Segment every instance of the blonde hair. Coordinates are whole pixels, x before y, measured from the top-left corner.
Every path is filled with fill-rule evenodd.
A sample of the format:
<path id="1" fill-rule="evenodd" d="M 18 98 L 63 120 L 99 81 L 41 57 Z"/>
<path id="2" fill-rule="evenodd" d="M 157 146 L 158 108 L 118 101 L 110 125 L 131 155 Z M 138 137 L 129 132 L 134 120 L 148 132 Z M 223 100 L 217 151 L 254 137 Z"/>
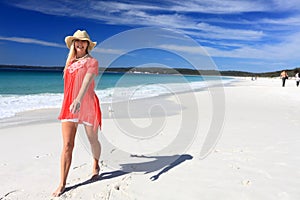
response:
<path id="1" fill-rule="evenodd" d="M 66 61 L 64 69 L 64 74 L 65 76 L 65 72 L 68 67 L 72 62 L 72 61 L 76 59 L 76 51 L 74 46 L 75 40 L 73 40 L 71 44 L 70 48 Z M 86 49 L 86 53 L 89 54 L 89 49 L 88 51 L 89 43 L 88 41 L 88 45 Z"/>

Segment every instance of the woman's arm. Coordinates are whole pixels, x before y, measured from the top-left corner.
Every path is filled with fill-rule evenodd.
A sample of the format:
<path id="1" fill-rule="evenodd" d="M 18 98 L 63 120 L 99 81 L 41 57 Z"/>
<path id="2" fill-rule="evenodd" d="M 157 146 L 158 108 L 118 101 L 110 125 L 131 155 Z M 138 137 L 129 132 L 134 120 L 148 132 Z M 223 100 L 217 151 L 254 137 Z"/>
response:
<path id="1" fill-rule="evenodd" d="M 70 106 L 70 108 L 69 108 L 72 113 L 76 113 L 79 112 L 80 106 L 82 99 L 84 96 L 89 87 L 90 84 L 95 77 L 96 75 L 92 73 L 87 73 L 84 78 L 82 84 L 82 85 L 76 98 L 75 98 L 73 102 Z"/>

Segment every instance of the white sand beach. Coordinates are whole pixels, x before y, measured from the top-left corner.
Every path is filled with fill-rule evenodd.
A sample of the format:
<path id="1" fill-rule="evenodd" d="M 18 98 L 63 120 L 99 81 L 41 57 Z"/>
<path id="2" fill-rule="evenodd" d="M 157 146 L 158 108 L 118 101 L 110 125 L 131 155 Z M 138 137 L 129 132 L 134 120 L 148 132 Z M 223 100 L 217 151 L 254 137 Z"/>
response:
<path id="1" fill-rule="evenodd" d="M 178 99 L 189 98 L 190 94 L 186 93 L 154 98 L 164 103 L 166 116 L 161 117 L 154 112 L 152 121 L 141 111 L 150 100 L 139 100 L 135 105 L 136 112 L 130 118 L 136 124 L 143 127 L 156 120 L 164 122 L 164 127 L 150 144 L 146 140 L 132 141 L 127 142 L 122 133 L 122 123 L 128 120 L 120 114 L 117 122 L 108 112 L 107 105 L 103 105 L 103 126 L 101 139 L 106 136 L 116 145 L 126 150 L 136 152 L 135 156 L 142 158 L 144 163 L 152 162 L 157 166 L 143 165 L 141 170 L 126 170 L 128 163 L 116 154 L 113 149 L 103 146 L 103 155 L 101 163 L 101 175 L 97 181 L 89 181 L 92 167 L 92 159 L 81 137 L 77 137 L 73 156 L 73 160 L 67 183 L 67 191 L 57 198 L 50 197 L 59 183 L 60 155 L 62 142 L 60 121 L 56 120 L 59 110 L 41 110 L 24 113 L 5 121 L 1 121 L 0 136 L 0 200 L 17 199 L 27 200 L 38 199 L 106 199 L 114 200 L 141 199 L 145 200 L 162 199 L 210 199 L 263 199 L 300 199 L 300 115 L 300 88 L 297 88 L 294 80 L 288 80 L 285 88 L 281 87 L 281 79 L 258 78 L 255 82 L 249 78 L 240 78 L 240 80 L 224 87 L 225 95 L 225 118 L 220 138 L 212 153 L 200 160 L 200 151 L 214 113 L 210 93 L 206 90 L 194 93 L 198 103 L 199 125 L 196 136 L 188 147 L 182 152 L 177 161 L 168 162 L 175 152 L 160 154 L 155 157 L 147 158 L 146 153 L 168 143 L 173 134 L 178 132 L 178 124 L 182 119 L 182 110 L 189 112 L 194 110 L 194 105 L 184 104 L 178 104 Z M 123 166 L 119 168 L 113 165 L 121 162 Z"/>

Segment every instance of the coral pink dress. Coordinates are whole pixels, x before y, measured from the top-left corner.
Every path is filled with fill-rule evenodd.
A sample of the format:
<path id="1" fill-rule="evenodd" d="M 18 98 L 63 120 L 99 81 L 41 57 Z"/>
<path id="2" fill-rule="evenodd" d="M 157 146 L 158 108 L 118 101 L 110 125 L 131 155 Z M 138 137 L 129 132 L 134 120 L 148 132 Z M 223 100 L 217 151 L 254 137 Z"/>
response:
<path id="1" fill-rule="evenodd" d="M 68 66 L 65 72 L 64 79 L 64 98 L 60 114 L 58 118 L 59 120 L 74 119 L 78 120 L 78 123 L 88 123 L 93 125 L 94 129 L 97 129 L 99 125 L 101 129 L 102 121 L 101 112 L 99 100 L 94 90 L 95 82 L 93 79 L 89 86 L 81 102 L 80 109 L 78 113 L 74 114 L 70 112 L 69 108 L 72 103 L 77 96 L 81 87 L 84 78 L 87 73 L 92 73 L 98 76 L 98 61 L 94 58 L 88 57 L 79 61 L 75 61 Z"/>

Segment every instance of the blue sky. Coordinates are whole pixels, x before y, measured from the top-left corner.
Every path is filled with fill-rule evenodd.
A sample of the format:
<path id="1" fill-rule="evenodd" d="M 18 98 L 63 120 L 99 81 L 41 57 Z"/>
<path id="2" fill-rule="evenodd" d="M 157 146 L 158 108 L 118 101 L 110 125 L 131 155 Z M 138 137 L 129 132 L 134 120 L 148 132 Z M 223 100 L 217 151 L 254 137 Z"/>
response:
<path id="1" fill-rule="evenodd" d="M 88 31 L 92 39 L 100 43 L 117 34 L 139 27 L 160 27 L 175 30 L 192 38 L 200 44 L 208 53 L 216 64 L 219 70 L 237 70 L 255 72 L 263 72 L 300 67 L 300 5 L 298 0 L 187 0 L 183 1 L 173 0 L 107 1 L 85 0 L 80 1 L 62 0 L 21 0 L 1 0 L 0 5 L 1 18 L 0 23 L 0 64 L 34 65 L 45 66 L 63 66 L 68 51 L 64 43 L 64 37 L 71 34 L 78 29 L 84 29 Z M 142 64 L 147 62 L 146 55 L 158 58 L 148 62 L 158 62 L 162 56 L 172 56 L 166 52 L 149 50 L 142 52 L 135 52 L 135 56 L 132 60 L 145 59 Z M 187 67 L 184 62 L 177 59 L 168 59 L 172 61 L 161 64 L 177 67 Z M 188 53 L 194 53 L 192 49 L 187 46 L 173 46 L 168 47 L 179 49 Z M 118 65 L 122 66 L 122 62 L 128 62 L 129 58 L 119 60 Z M 118 52 L 112 47 L 106 51 Z M 101 53 L 99 49 L 95 51 L 97 53 Z"/>

